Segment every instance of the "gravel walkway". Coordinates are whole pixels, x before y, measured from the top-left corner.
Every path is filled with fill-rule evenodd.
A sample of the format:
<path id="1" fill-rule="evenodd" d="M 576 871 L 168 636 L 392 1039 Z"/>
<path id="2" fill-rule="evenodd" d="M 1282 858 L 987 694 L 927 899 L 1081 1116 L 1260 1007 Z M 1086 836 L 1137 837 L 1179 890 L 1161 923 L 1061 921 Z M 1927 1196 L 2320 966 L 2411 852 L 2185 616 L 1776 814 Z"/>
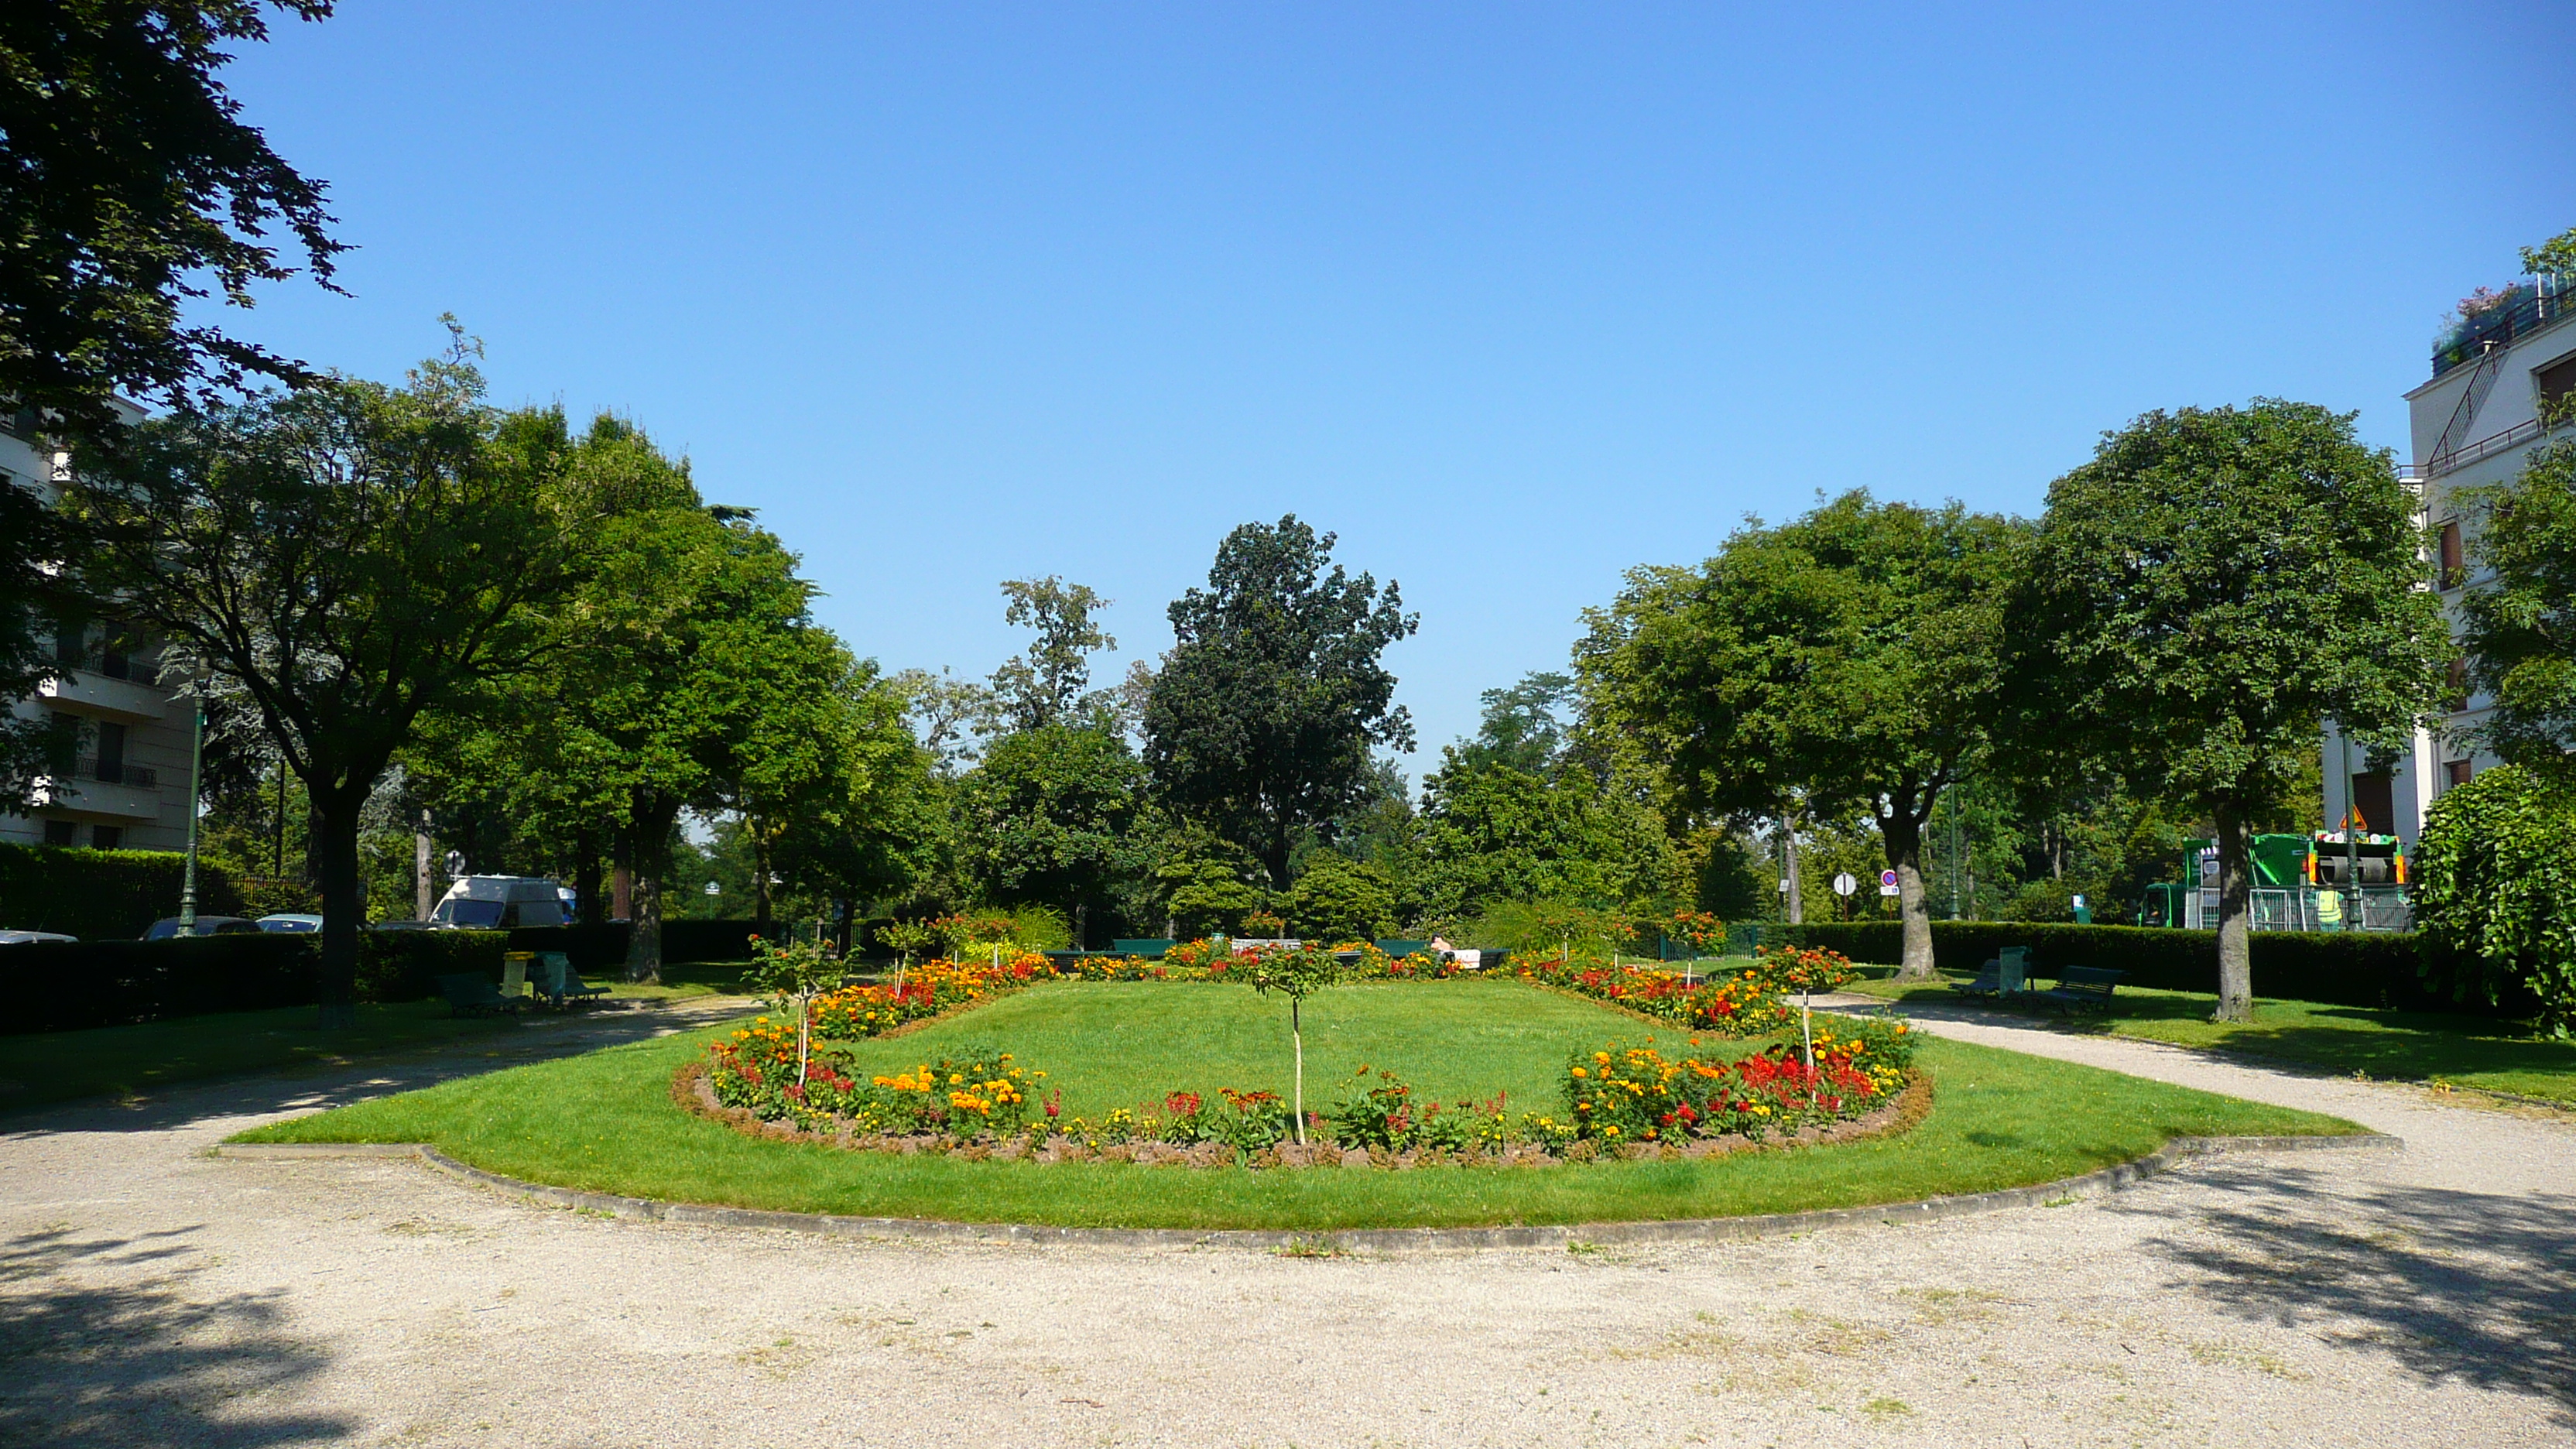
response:
<path id="1" fill-rule="evenodd" d="M 88 1107 L 0 1120 L 0 1442 L 58 1445 L 951 1445 L 1650 1445 L 1830 1440 L 1838 1445 L 2567 1445 L 2576 1426 L 2576 1123 L 2445 1104 L 2421 1091 L 2272 1073 L 2139 1044 L 1945 1019 L 1934 1031 L 2346 1116 L 2407 1139 L 2404 1150 L 2206 1159 L 2127 1194 L 1969 1219 L 1726 1246 L 1308 1260 L 1245 1252 L 872 1243 L 609 1220 L 536 1208 L 400 1162 L 221 1162 L 203 1150 L 248 1123 L 492 1063 L 476 1054 L 333 1082 L 237 1082 L 175 1093 L 143 1108 Z M 678 1013 L 590 1027 L 599 1041 L 677 1027 Z"/>

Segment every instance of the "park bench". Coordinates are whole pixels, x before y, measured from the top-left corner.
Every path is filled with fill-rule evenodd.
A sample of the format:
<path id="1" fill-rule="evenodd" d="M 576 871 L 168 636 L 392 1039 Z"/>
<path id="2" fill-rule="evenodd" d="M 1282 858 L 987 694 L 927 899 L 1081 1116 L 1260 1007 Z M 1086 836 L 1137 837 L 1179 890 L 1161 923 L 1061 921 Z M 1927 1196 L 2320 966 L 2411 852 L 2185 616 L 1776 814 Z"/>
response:
<path id="1" fill-rule="evenodd" d="M 1974 997 L 2012 997 L 2027 991 L 2027 947 L 2001 947 L 1997 956 L 1984 963 L 1977 977 L 1968 983 L 1952 983 L 1952 989 L 1961 994 Z"/>
<path id="2" fill-rule="evenodd" d="M 504 997 L 493 980 L 479 972 L 441 974 L 438 979 L 441 992 L 451 1009 L 451 1016 L 495 1014 L 516 1010 L 519 1003 Z"/>
<path id="3" fill-rule="evenodd" d="M 2108 1011 L 2116 985 L 2125 978 L 2125 972 L 2110 969 L 2070 966 L 2061 969 L 2057 987 L 2037 994 L 2037 999 L 2069 1011 L 2084 1009 Z"/>
<path id="4" fill-rule="evenodd" d="M 536 956 L 539 972 L 539 990 L 558 1008 L 568 1000 L 601 997 L 609 995 L 609 987 L 588 985 L 579 976 L 566 953 L 545 951 Z"/>

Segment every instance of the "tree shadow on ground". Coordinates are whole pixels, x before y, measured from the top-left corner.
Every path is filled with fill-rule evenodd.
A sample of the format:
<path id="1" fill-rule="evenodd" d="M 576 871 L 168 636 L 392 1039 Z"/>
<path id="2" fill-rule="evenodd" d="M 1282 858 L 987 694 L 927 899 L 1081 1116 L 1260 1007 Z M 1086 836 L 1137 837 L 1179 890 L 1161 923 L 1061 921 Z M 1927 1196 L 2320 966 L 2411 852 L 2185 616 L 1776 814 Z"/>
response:
<path id="1" fill-rule="evenodd" d="M 2242 1317 L 2308 1332 L 2337 1347 L 2380 1352 L 2424 1380 L 2537 1396 L 2552 1401 L 2562 1422 L 2576 1425 L 2576 1209 L 2576 1195 L 2538 1194 L 2517 1197 L 2410 1186 L 2367 1188 L 2292 1167 L 2212 1164 L 2194 1175 L 2227 1197 L 2204 1219 L 2215 1240 L 2149 1239 L 2148 1250 L 2195 1273 L 2195 1289 Z"/>
<path id="2" fill-rule="evenodd" d="M 351 1437 L 359 1426 L 345 1415 L 260 1410 L 261 1399 L 311 1381 L 331 1362 L 326 1352 L 285 1332 L 281 1307 L 268 1295 L 238 1295 L 202 1302 L 185 1297 L 194 1227 L 123 1237 L 81 1237 L 61 1228 L 23 1234 L 0 1246 L 0 1385 L 0 1443 L 39 1445 L 188 1445 L 230 1449 L 331 1442 Z"/>
<path id="3" fill-rule="evenodd" d="M 34 1107 L 0 1116 L 0 1141 L 74 1132 L 148 1132 L 183 1128 L 200 1123 L 224 1123 L 319 1111 L 452 1080 L 712 1026 L 745 1008 L 709 1004 L 626 1010 L 536 1025 L 523 1030 L 473 1038 L 414 1054 L 323 1071 L 304 1070 L 177 1083 L 146 1096 L 122 1101 L 87 1100 Z"/>

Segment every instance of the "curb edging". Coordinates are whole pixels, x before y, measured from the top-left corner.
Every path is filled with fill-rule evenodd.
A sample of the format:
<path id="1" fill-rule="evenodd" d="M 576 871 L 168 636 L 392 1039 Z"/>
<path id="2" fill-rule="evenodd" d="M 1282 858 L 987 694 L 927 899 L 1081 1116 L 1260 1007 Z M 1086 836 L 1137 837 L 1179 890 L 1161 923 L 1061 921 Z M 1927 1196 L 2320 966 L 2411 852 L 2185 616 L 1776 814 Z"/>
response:
<path id="1" fill-rule="evenodd" d="M 1841 1227 L 1926 1222 L 2045 1203 L 2077 1194 L 2125 1191 L 2195 1155 L 2403 1147 L 2402 1138 L 2368 1132 L 2340 1136 L 2176 1138 L 2146 1156 L 2086 1174 L 2036 1185 L 1885 1205 L 1739 1217 L 1561 1225 L 1319 1231 L 1093 1228 L 872 1217 L 721 1207 L 604 1194 L 534 1183 L 466 1165 L 426 1144 L 221 1144 L 213 1150 L 217 1157 L 247 1160 L 388 1159 L 410 1157 L 453 1177 L 554 1207 L 675 1224 L 794 1231 L 846 1238 L 1143 1247 L 1328 1248 L 1375 1252 L 1735 1241 Z"/>

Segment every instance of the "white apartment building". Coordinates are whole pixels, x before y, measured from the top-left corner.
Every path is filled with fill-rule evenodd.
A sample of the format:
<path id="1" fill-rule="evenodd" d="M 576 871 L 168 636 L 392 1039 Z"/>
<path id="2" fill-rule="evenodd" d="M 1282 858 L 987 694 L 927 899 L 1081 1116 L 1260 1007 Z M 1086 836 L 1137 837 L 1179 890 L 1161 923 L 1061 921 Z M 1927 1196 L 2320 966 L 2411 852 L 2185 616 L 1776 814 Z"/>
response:
<path id="1" fill-rule="evenodd" d="M 8 707 L 21 716 L 48 713 L 77 716 L 84 727 L 79 757 L 71 775 L 40 780 L 38 806 L 28 815 L 0 814 L 0 841 L 112 849 L 182 850 L 188 825 L 191 709 L 157 683 L 158 651 L 109 621 L 95 620 L 58 631 L 55 657 L 69 666 L 56 681 Z M 56 500 L 65 459 L 41 438 L 30 412 L 0 413 L 0 486 L 26 487 L 51 504 Z M 141 419 L 141 411 L 119 404 L 129 421 Z"/>
<path id="2" fill-rule="evenodd" d="M 2468 568 L 2469 538 L 2455 500 L 2462 490 L 2512 479 L 2534 447 L 2569 435 L 2569 425 L 2544 425 L 2542 407 L 2576 393 L 2576 278 L 2526 280 L 2458 330 L 2433 357 L 2433 378 L 2406 395 L 2410 406 L 2413 465 L 2405 471 L 2418 487 L 2424 519 L 2436 529 L 2439 578 L 2447 613 L 2456 621 L 2459 596 L 2481 582 Z M 2467 734 L 2483 720 L 2492 702 L 2481 696 L 2460 697 L 2439 728 L 2421 732 L 2391 770 L 2373 772 L 2358 745 L 2348 751 L 2331 721 L 2325 736 L 2325 818 L 2338 826 L 2356 806 L 2371 833 L 2399 835 L 2411 848 L 2438 794 L 2499 762 L 2470 745 Z M 2454 677 L 2465 691 L 2465 658 L 2454 663 Z"/>

